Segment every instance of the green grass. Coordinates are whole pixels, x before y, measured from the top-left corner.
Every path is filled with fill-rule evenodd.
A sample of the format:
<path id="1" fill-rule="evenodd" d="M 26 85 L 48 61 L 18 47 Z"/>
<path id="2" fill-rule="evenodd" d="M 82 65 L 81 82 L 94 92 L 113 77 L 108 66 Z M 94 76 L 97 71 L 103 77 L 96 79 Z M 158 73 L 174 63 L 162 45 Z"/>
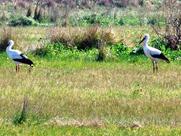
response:
<path id="1" fill-rule="evenodd" d="M 108 136 L 106 135 L 110 136 L 114 135 L 115 136 L 126 136 L 124 135 L 131 136 L 145 136 L 149 135 L 156 136 L 174 136 L 179 135 L 181 134 L 181 130 L 179 128 L 161 127 L 156 127 L 150 126 L 146 128 L 133 130 L 131 129 L 125 129 L 114 126 L 107 126 L 104 128 L 96 128 L 76 127 L 69 127 L 67 126 L 63 127 L 36 125 L 38 126 L 29 126 L 25 125 L 14 127 L 16 126 L 7 125 L 2 127 L 1 126 L 0 131 L 2 136 L 8 135 L 9 136 L 20 135 L 18 136 L 31 135 L 42 136 L 49 135 L 54 136 L 61 135 L 70 136 L 74 135 L 79 136 Z"/>
<path id="2" fill-rule="evenodd" d="M 158 135 L 172 134 L 173 130 L 175 134 L 180 132 L 180 128 L 176 128 L 181 124 L 179 120 L 181 111 L 180 105 L 181 89 L 180 81 L 181 83 L 180 73 L 181 69 L 179 61 L 172 62 L 172 64 L 160 63 L 160 70 L 158 74 L 152 74 L 151 64 L 146 58 L 142 56 L 134 62 L 127 62 L 127 60 L 123 58 L 118 61 L 108 61 L 100 63 L 93 60 L 85 60 L 86 56 L 80 56 L 84 59 L 69 59 L 64 56 L 60 56 L 56 58 L 42 58 L 30 56 L 35 61 L 36 65 L 31 74 L 27 73 L 27 67 L 23 65 L 20 73 L 16 74 L 14 66 L 5 54 L 0 54 L 1 61 L 0 70 L 1 73 L 0 78 L 0 89 L 1 87 L 0 95 L 1 101 L 0 105 L 1 109 L 0 116 L 2 120 L 0 132 L 4 135 L 7 134 L 17 135 L 15 134 L 25 135 L 59 135 L 63 134 L 68 135 L 147 135 L 151 134 Z M 52 124 L 50 120 L 54 119 L 56 117 L 62 118 L 66 120 L 83 120 L 85 122 L 96 118 L 104 123 L 107 127 L 96 128 L 87 126 L 83 127 L 79 127 L 75 124 L 72 126 L 61 126 L 61 124 L 54 124 L 50 127 Z M 15 126 L 11 123 L 16 113 L 20 111 L 24 96 L 27 96 L 29 100 L 27 122 L 23 125 Z M 136 121 L 144 126 L 138 130 L 132 130 L 128 127 Z"/>

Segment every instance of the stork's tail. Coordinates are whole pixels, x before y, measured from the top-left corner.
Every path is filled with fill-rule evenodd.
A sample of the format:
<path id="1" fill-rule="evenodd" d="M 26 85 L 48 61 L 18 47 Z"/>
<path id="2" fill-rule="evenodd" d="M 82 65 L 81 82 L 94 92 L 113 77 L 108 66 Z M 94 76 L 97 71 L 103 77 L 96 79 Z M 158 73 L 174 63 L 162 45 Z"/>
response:
<path id="1" fill-rule="evenodd" d="M 168 63 L 170 63 L 170 60 L 162 53 L 161 55 L 163 60 L 167 62 Z"/>
<path id="2" fill-rule="evenodd" d="M 170 63 L 170 60 L 166 59 L 168 60 L 164 60 L 168 63 Z"/>
<path id="3" fill-rule="evenodd" d="M 31 63 L 30 66 L 33 68 L 35 65 L 30 59 Z"/>

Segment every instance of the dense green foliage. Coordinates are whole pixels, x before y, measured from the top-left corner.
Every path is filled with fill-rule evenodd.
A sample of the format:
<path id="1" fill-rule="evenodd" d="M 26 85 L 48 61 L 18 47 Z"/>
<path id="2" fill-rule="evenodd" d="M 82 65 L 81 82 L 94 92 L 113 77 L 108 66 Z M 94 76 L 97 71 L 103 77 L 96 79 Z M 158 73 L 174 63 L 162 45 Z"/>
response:
<path id="1" fill-rule="evenodd" d="M 35 26 L 39 24 L 33 19 L 28 17 L 21 16 L 23 17 L 16 17 L 12 19 L 11 20 L 9 23 L 10 26 Z"/>
<path id="2" fill-rule="evenodd" d="M 57 57 L 62 57 L 76 59 L 74 60 L 81 59 L 96 60 L 97 56 L 98 55 L 99 55 L 98 49 L 95 48 L 87 50 L 78 50 L 75 46 L 74 48 L 65 46 L 65 45 L 61 43 L 57 43 L 51 44 L 49 43 L 43 48 L 38 49 L 33 52 L 36 56 L 45 57 L 50 57 L 48 58 Z M 143 51 L 142 46 L 137 46 L 133 48 L 129 47 L 123 43 L 118 43 L 116 44 L 108 45 L 103 48 L 105 48 L 103 52 L 102 52 L 105 56 L 107 61 L 108 60 L 119 60 L 124 58 L 126 61 L 126 59 L 130 62 L 134 62 L 138 60 L 138 58 L 142 56 L 144 54 Z M 174 51 L 170 49 L 165 47 L 165 42 L 161 39 L 153 39 L 151 42 L 151 46 L 155 47 L 161 50 L 169 59 L 173 61 L 176 60 L 180 60 L 181 55 L 181 51 L 180 50 Z"/>
<path id="3" fill-rule="evenodd" d="M 164 25 L 164 17 L 160 17 L 152 16 L 144 17 L 129 15 L 119 17 L 115 16 L 116 17 L 112 16 L 103 14 L 90 14 L 80 17 L 79 16 L 77 21 L 75 21 L 74 17 L 71 17 L 70 20 L 70 25 L 75 26 L 88 26 L 94 24 L 99 24 L 101 26 L 107 26 L 114 25 L 118 26 L 127 25 L 133 26 L 150 25 Z"/>
<path id="4" fill-rule="evenodd" d="M 102 128 L 96 128 L 92 127 L 88 128 L 84 127 L 71 127 L 67 126 L 63 127 L 58 127 L 37 125 L 29 125 L 31 126 L 25 125 L 16 127 L 9 125 L 5 125 L 0 128 L 0 133 L 3 135 L 13 136 L 16 135 L 22 136 L 26 135 L 41 136 L 49 135 L 53 136 L 62 135 L 70 136 L 74 135 L 83 136 L 101 136 L 106 135 L 113 136 L 111 135 L 118 136 L 146 136 L 150 135 L 155 136 L 176 136 L 180 135 L 181 131 L 180 128 L 160 127 L 154 126 L 150 126 L 145 128 L 137 129 L 124 128 L 118 127 L 112 125 Z"/>

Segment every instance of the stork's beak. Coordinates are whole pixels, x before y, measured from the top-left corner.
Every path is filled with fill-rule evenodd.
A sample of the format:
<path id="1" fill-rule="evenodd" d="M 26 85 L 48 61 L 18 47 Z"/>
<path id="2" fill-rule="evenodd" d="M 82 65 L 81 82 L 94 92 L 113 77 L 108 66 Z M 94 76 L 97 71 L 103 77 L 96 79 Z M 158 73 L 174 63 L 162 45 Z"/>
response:
<path id="1" fill-rule="evenodd" d="M 138 43 L 140 44 L 147 38 L 145 37 Z"/>

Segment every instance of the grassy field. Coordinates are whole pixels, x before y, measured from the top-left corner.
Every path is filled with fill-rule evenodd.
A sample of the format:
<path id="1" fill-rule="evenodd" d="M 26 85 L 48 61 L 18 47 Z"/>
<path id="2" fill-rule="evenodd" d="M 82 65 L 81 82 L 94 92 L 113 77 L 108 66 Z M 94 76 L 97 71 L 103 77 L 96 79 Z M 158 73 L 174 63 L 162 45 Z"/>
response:
<path id="1" fill-rule="evenodd" d="M 142 55 L 136 57 L 135 61 L 129 61 L 130 58 L 121 58 L 118 60 L 107 60 L 104 62 L 96 62 L 92 54 L 81 52 L 79 55 L 68 52 L 56 57 L 46 57 L 42 58 L 37 56 L 33 56 L 30 52 L 28 55 L 36 64 L 32 72 L 29 74 L 26 66 L 22 66 L 20 73 L 15 73 L 15 66 L 7 57 L 5 53 L 0 53 L 1 62 L 0 67 L 0 135 L 36 135 L 40 136 L 47 135 L 131 135 L 156 135 L 180 135 L 181 131 L 180 127 L 181 123 L 181 117 L 180 119 L 181 109 L 181 65 L 180 61 L 173 61 L 169 64 L 163 63 L 159 63 L 160 68 L 157 74 L 152 73 L 151 63 L 147 58 Z M 36 31 L 32 28 L 15 28 L 11 31 L 19 30 L 17 37 L 20 42 L 22 30 L 31 38 L 26 38 L 20 44 L 19 48 L 23 48 L 29 41 L 29 46 L 39 46 L 38 38 L 45 36 L 48 31 L 46 28 L 37 28 Z M 28 98 L 27 115 L 27 121 L 21 125 L 14 125 L 13 122 L 19 114 L 21 110 L 24 97 Z M 136 33 L 143 33 L 149 28 L 143 28 Z M 133 43 L 133 40 L 127 40 L 128 43 Z M 125 32 L 132 31 L 128 27 Z M 138 128 L 133 127 L 138 125 Z"/>

